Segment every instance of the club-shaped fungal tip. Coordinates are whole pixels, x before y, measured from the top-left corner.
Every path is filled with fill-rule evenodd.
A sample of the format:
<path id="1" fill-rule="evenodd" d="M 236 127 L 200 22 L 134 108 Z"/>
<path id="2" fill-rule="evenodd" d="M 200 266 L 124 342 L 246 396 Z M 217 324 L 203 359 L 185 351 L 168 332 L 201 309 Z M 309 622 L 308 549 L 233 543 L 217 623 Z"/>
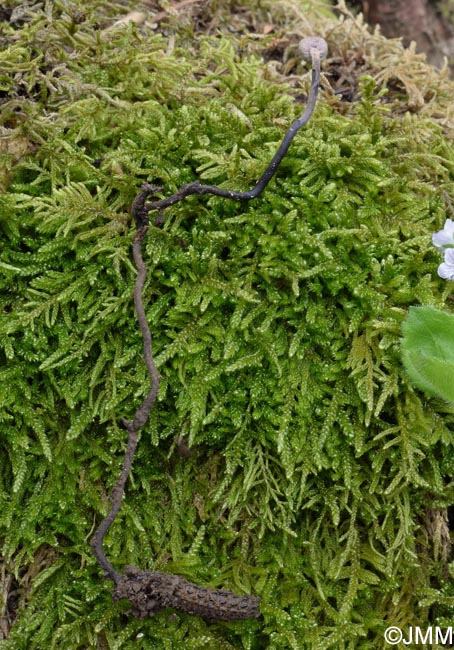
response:
<path id="1" fill-rule="evenodd" d="M 312 61 L 312 50 L 318 51 L 320 60 L 326 58 L 328 51 L 328 46 L 325 40 L 320 37 L 313 36 L 311 37 L 307 37 L 301 40 L 298 47 L 300 52 L 305 60 Z"/>

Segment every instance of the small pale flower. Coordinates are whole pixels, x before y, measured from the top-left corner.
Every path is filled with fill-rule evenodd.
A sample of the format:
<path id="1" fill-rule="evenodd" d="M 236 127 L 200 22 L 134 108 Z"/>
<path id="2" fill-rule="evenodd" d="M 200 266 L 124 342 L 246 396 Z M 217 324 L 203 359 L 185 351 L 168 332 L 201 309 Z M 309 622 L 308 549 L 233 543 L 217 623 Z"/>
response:
<path id="1" fill-rule="evenodd" d="M 454 248 L 447 248 L 444 253 L 444 262 L 438 268 L 438 275 L 442 278 L 448 280 L 454 280 Z"/>
<path id="2" fill-rule="evenodd" d="M 454 221 L 448 218 L 445 222 L 444 228 L 433 235 L 432 236 L 432 243 L 437 247 L 442 249 L 453 246 L 454 248 Z"/>

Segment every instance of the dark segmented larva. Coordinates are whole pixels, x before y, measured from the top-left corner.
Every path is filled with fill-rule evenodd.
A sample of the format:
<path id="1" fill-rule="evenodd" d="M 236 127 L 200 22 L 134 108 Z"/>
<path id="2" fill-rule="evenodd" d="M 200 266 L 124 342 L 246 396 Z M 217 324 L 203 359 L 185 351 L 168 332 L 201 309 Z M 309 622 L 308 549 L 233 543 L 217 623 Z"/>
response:
<path id="1" fill-rule="evenodd" d="M 138 618 L 142 619 L 155 614 L 167 608 L 171 608 L 212 621 L 231 621 L 250 618 L 256 618 L 260 616 L 259 608 L 260 598 L 251 596 L 241 596 L 225 590 L 215 590 L 195 585 L 184 579 L 175 575 L 144 571 L 128 566 L 125 570 L 125 575 L 120 578 L 113 592 L 114 600 L 127 599 L 131 602 L 132 608 L 131 613 Z"/>

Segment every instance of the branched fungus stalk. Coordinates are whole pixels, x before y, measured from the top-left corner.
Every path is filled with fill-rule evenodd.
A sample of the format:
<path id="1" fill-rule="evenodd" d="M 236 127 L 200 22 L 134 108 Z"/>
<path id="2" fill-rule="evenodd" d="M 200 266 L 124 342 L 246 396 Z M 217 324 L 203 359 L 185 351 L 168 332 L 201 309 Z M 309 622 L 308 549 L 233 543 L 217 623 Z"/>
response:
<path id="1" fill-rule="evenodd" d="M 214 590 L 194 585 L 176 575 L 145 571 L 129 566 L 125 567 L 125 574 L 119 573 L 107 558 L 103 547 L 105 536 L 120 510 L 122 498 L 137 446 L 139 430 L 145 425 L 156 400 L 159 387 L 159 376 L 152 354 L 152 337 L 146 318 L 142 295 L 146 274 L 146 268 L 142 255 L 142 243 L 148 230 L 150 212 L 158 212 L 153 224 L 157 225 L 163 222 L 163 210 L 190 195 L 210 194 L 234 200 L 249 200 L 258 197 L 264 190 L 276 172 L 298 130 L 308 122 L 315 108 L 320 82 L 320 62 L 327 56 L 327 44 L 321 37 L 310 37 L 302 40 L 299 45 L 301 56 L 312 63 L 312 79 L 307 105 L 301 117 L 294 121 L 286 133 L 276 153 L 253 188 L 248 191 L 233 191 L 202 184 L 197 181 L 184 185 L 174 195 L 147 203 L 146 199 L 163 189 L 145 182 L 131 207 L 137 230 L 133 244 L 133 257 L 137 272 L 134 294 L 135 309 L 143 340 L 145 362 L 151 383 L 149 392 L 137 410 L 132 420 L 121 419 L 121 423 L 128 433 L 127 446 L 120 474 L 110 495 L 111 508 L 95 532 L 91 541 L 92 550 L 106 577 L 116 583 L 112 594 L 115 599 L 127 598 L 131 603 L 133 614 L 139 618 L 150 616 L 169 607 L 210 620 L 234 620 L 259 617 L 260 598 L 251 596 L 239 596 L 226 590 Z"/>

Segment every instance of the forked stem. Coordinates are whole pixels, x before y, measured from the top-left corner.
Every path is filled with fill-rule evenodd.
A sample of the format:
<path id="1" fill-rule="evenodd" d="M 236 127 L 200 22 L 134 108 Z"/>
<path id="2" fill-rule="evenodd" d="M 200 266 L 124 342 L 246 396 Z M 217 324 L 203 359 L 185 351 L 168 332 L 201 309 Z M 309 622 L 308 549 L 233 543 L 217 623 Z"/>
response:
<path id="1" fill-rule="evenodd" d="M 327 46 L 323 38 L 311 37 L 300 42 L 300 50 L 304 58 L 312 61 L 312 79 L 307 105 L 301 117 L 294 121 L 286 133 L 278 149 L 262 175 L 250 191 L 232 191 L 209 185 L 203 185 L 197 181 L 184 185 L 174 194 L 166 198 L 146 203 L 146 199 L 161 189 L 148 183 L 144 183 L 131 208 L 137 229 L 133 244 L 133 256 L 137 272 L 134 294 L 135 309 L 143 340 L 144 358 L 151 384 L 149 392 L 137 410 L 132 421 L 122 418 L 121 423 L 128 433 L 127 446 L 121 471 L 109 497 L 111 506 L 109 512 L 96 530 L 90 542 L 94 554 L 105 575 L 115 583 L 114 597 L 126 597 L 133 603 L 133 611 L 140 617 L 153 614 L 169 605 L 189 613 L 201 615 L 210 620 L 236 620 L 242 618 L 253 618 L 259 615 L 259 598 L 250 596 L 241 597 L 230 592 L 211 590 L 193 585 L 177 576 L 140 571 L 130 567 L 125 575 L 119 573 L 108 560 L 104 551 L 104 539 L 120 509 L 126 482 L 130 473 L 138 441 L 138 432 L 146 423 L 157 398 L 159 386 L 159 375 L 152 354 L 152 337 L 147 323 L 142 294 L 146 276 L 146 268 L 142 254 L 142 244 L 148 230 L 149 212 L 158 211 L 154 224 L 162 223 L 162 210 L 194 194 L 210 194 L 234 200 L 250 200 L 259 196 L 273 177 L 299 129 L 307 123 L 314 111 L 320 83 L 320 61 L 326 56 Z"/>

